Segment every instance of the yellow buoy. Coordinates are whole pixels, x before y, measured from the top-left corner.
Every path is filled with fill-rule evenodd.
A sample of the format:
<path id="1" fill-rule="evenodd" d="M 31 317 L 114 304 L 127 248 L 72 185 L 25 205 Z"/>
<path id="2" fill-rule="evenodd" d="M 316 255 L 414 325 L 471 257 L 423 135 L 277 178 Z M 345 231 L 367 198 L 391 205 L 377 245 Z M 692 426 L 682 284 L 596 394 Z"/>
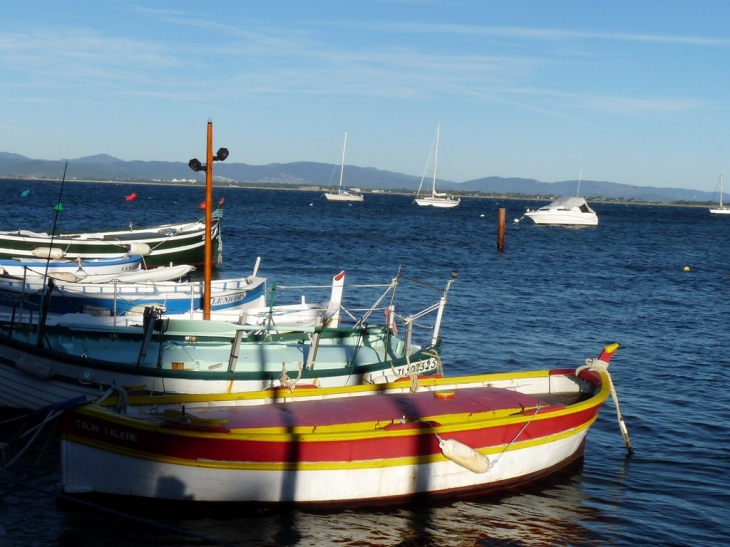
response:
<path id="1" fill-rule="evenodd" d="M 685 266 L 684 269 L 685 272 L 689 272 L 690 271 L 690 267 L 689 266 Z"/>

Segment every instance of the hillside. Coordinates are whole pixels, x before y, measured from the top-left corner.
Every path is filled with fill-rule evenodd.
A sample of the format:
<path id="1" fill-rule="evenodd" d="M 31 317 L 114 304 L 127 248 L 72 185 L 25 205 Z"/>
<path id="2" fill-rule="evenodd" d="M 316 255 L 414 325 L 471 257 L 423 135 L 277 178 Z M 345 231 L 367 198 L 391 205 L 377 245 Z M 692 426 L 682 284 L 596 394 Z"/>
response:
<path id="1" fill-rule="evenodd" d="M 67 180 L 93 180 L 134 182 L 204 180 L 204 173 L 193 172 L 185 162 L 135 161 L 124 161 L 106 154 L 68 160 Z M 297 186 L 334 186 L 339 181 L 339 165 L 309 162 L 278 163 L 259 166 L 237 163 L 220 162 L 215 165 L 215 183 L 283 184 Z M 548 183 L 532 179 L 491 177 L 485 177 L 460 183 L 442 180 L 438 182 L 439 190 L 457 192 L 550 197 L 576 194 L 578 180 Z M 604 181 L 582 180 L 579 194 L 591 199 L 615 199 L 654 202 L 708 202 L 718 199 L 711 192 L 683 189 L 636 186 Z M 421 177 L 370 168 L 346 166 L 347 185 L 368 190 L 417 191 Z M 63 174 L 66 160 L 53 161 L 33 159 L 17 154 L 0 152 L 0 177 L 12 178 L 60 179 Z"/>

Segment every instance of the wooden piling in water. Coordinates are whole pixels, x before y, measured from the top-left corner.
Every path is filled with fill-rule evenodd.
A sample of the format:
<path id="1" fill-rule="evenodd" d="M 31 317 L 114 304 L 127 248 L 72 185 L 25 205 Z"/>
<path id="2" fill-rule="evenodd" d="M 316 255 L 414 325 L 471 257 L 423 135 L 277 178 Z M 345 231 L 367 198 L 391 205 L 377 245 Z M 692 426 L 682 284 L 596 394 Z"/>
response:
<path id="1" fill-rule="evenodd" d="M 504 249 L 504 239 L 506 223 L 506 208 L 500 208 L 498 215 L 498 226 L 497 245 L 497 249 L 501 251 Z"/>

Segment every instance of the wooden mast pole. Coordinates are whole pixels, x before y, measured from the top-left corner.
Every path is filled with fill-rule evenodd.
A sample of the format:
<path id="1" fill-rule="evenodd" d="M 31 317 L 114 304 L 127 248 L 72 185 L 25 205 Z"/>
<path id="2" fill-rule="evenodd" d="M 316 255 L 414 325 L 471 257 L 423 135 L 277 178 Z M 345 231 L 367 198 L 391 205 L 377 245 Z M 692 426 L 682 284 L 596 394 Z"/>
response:
<path id="1" fill-rule="evenodd" d="M 204 320 L 210 320 L 211 312 L 211 291 L 212 269 L 212 256 L 213 252 L 212 245 L 212 224 L 213 162 L 213 131 L 212 120 L 209 118 L 207 128 L 206 176 L 205 220 L 205 249 L 204 272 L 203 313 Z"/>

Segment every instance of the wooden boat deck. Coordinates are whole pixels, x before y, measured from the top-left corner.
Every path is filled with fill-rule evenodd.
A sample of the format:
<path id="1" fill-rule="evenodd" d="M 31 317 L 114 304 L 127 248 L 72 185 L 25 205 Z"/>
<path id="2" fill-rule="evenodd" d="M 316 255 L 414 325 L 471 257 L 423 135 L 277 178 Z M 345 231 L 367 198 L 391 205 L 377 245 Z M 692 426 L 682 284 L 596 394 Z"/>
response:
<path id="1" fill-rule="evenodd" d="M 533 414 L 538 403 L 542 412 L 565 408 L 561 401 L 548 400 L 510 390 L 488 387 L 475 387 L 441 392 L 423 392 L 398 395 L 377 395 L 325 400 L 313 400 L 248 407 L 198 408 L 184 416 L 176 411 L 167 411 L 163 425 L 172 427 L 193 428 L 220 427 L 227 431 L 262 430 L 272 433 L 279 431 L 315 431 L 360 428 L 382 428 L 390 424 L 418 426 L 427 421 L 443 424 L 449 422 L 462 422 L 479 419 L 504 417 L 521 414 Z"/>

